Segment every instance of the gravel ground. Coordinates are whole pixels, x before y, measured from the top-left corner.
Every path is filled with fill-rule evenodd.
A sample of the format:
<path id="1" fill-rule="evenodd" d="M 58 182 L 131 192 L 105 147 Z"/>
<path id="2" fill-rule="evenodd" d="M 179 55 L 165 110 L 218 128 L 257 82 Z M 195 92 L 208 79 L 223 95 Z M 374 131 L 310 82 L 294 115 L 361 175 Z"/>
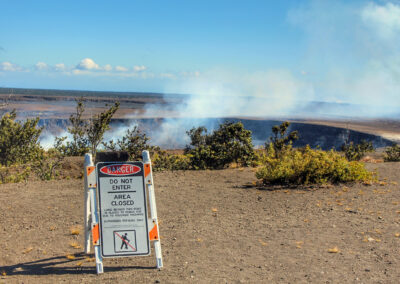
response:
<path id="1" fill-rule="evenodd" d="M 279 188 L 268 188 L 260 189 L 250 185 L 255 181 L 253 169 L 231 169 L 216 171 L 182 171 L 155 173 L 155 183 L 164 266 L 160 271 L 155 268 L 154 251 L 151 256 L 127 258 L 112 258 L 104 260 L 105 274 L 97 275 L 92 256 L 83 255 L 83 180 L 77 179 L 44 182 L 32 181 L 26 183 L 0 185 L 0 283 L 89 283 L 93 282 L 112 283 L 305 283 L 398 283 L 400 276 L 400 202 L 399 177 L 400 163 L 367 164 L 367 168 L 378 171 L 381 183 L 370 185 L 352 184 L 299 189 Z M 71 230 L 80 231 L 79 235 L 71 235 Z"/>

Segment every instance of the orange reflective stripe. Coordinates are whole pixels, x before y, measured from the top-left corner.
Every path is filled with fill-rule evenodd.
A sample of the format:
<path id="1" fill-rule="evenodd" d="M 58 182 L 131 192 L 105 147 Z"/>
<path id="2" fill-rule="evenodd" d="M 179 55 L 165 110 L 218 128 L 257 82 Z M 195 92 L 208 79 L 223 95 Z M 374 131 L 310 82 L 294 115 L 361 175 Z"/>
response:
<path id="1" fill-rule="evenodd" d="M 90 166 L 88 167 L 87 168 L 87 176 L 89 176 L 95 169 L 95 167 L 94 166 Z"/>
<path id="2" fill-rule="evenodd" d="M 158 233 L 158 229 L 156 224 L 155 223 L 152 229 L 149 233 L 150 242 L 151 241 L 160 239 L 159 238 Z"/>
<path id="3" fill-rule="evenodd" d="M 150 173 L 151 172 L 150 168 L 150 164 L 144 164 L 144 173 L 146 178 Z"/>
<path id="4" fill-rule="evenodd" d="M 92 236 L 93 244 L 96 245 L 98 244 L 99 238 L 99 224 L 97 224 L 93 227 L 92 232 Z"/>

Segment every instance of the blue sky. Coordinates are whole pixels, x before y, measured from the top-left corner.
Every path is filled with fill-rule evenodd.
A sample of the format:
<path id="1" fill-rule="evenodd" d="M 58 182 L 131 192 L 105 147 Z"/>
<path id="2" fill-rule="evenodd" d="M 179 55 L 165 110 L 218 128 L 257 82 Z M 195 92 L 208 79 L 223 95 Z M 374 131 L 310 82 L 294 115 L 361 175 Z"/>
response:
<path id="1" fill-rule="evenodd" d="M 400 2 L 396 0 L 390 1 L 289 1 L 188 0 L 148 1 L 18 1 L 0 0 L 0 87 L 14 87 L 130 91 L 217 94 L 271 98 L 271 100 L 317 100 L 346 102 L 365 101 L 384 106 L 384 100 L 394 100 L 394 105 L 399 106 L 400 82 Z"/>
<path id="2" fill-rule="evenodd" d="M 301 40 L 297 30 L 287 22 L 286 18 L 291 2 L 267 1 L 65 1 L 62 5 L 60 1 L 3 1 L 1 6 L 2 14 L 0 24 L 3 28 L 0 32 L 1 59 L 27 68 L 41 62 L 51 65 L 59 64 L 76 65 L 85 58 L 89 58 L 102 67 L 107 64 L 129 68 L 136 66 L 145 66 L 148 72 L 166 75 L 170 73 L 197 72 L 218 67 L 252 70 L 261 70 L 267 66 L 272 67 L 292 66 L 298 55 L 298 49 L 293 43 Z M 162 83 L 157 80 L 149 80 L 156 90 L 162 88 Z"/>

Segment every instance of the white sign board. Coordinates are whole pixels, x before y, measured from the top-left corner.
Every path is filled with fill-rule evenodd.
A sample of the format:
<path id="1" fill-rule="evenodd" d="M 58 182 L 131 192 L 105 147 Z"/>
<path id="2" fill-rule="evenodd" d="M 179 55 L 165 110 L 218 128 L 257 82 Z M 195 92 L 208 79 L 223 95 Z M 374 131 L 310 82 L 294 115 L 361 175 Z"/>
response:
<path id="1" fill-rule="evenodd" d="M 103 257 L 143 255 L 150 255 L 150 245 L 147 215 L 147 201 L 144 180 L 144 170 L 142 162 L 101 162 L 96 165 L 99 200 L 100 226 L 100 244 Z"/>

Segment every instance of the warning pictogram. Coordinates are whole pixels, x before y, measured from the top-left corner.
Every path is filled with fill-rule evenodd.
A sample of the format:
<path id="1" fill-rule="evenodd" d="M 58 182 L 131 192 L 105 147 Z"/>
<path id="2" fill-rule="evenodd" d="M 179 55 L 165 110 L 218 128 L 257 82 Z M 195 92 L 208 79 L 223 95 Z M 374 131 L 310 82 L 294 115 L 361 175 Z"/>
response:
<path id="1" fill-rule="evenodd" d="M 114 250 L 116 253 L 127 252 L 135 252 L 137 251 L 136 238 L 136 231 L 134 230 L 130 230 L 126 231 L 114 231 Z"/>

